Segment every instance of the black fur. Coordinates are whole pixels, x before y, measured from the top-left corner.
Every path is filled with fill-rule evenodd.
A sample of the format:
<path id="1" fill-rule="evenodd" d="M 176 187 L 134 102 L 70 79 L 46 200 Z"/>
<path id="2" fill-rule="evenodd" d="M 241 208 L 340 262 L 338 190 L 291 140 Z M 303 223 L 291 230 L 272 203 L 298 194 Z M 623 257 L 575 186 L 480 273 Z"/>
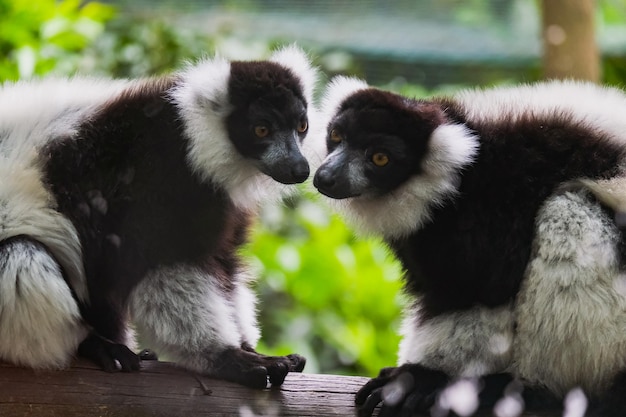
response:
<path id="1" fill-rule="evenodd" d="M 229 91 L 229 102 L 234 106 L 238 108 L 244 108 L 260 97 L 271 95 L 286 103 L 285 96 L 292 96 L 301 101 L 304 106 L 308 104 L 303 92 L 302 87 L 296 75 L 290 70 L 276 63 L 265 61 L 249 62 L 251 61 L 235 61 L 231 63 L 231 74 L 228 87 Z"/>
<path id="2" fill-rule="evenodd" d="M 626 403 L 623 398 L 626 398 L 626 371 L 620 371 L 614 379 L 604 396 L 591 403 L 587 417 L 621 417 L 626 415 Z"/>

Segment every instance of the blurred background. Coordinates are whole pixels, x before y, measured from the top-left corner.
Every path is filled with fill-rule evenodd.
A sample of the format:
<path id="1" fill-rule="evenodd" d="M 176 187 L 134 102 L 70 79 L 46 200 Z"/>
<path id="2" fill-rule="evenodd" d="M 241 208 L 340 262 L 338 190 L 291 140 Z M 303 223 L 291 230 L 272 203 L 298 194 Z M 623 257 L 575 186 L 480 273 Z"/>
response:
<path id="1" fill-rule="evenodd" d="M 124 0 L 95 2 L 42 0 L 0 0 L 0 82 L 51 75 L 91 74 L 100 76 L 133 77 L 167 73 L 183 66 L 185 62 L 218 52 L 231 59 L 265 59 L 274 47 L 296 41 L 311 54 L 326 79 L 336 74 L 350 74 L 365 78 L 371 84 L 414 97 L 451 93 L 465 87 L 529 82 L 545 78 L 571 77 L 620 86 L 626 82 L 626 0 L 317 0 L 299 1 L 277 0 Z M 299 194 L 282 205 L 265 206 L 253 231 L 251 244 L 243 252 L 258 275 L 259 315 L 263 332 L 259 352 L 274 354 L 301 353 L 308 358 L 306 372 L 375 376 L 381 367 L 395 365 L 403 299 L 401 269 L 380 240 L 356 236 L 306 185 Z"/>

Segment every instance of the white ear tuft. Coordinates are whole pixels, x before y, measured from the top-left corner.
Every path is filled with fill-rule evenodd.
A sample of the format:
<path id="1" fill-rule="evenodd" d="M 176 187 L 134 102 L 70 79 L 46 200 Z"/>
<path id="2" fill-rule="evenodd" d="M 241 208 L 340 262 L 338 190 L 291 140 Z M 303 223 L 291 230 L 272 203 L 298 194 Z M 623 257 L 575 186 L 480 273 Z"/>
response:
<path id="1" fill-rule="evenodd" d="M 326 139 L 328 126 L 330 122 L 336 114 L 339 107 L 346 98 L 357 91 L 369 88 L 366 82 L 353 77 L 337 76 L 332 79 L 325 92 L 321 103 L 320 110 L 309 116 L 311 129 L 304 144 L 305 154 L 313 170 L 320 166 L 327 155 Z"/>
<path id="2" fill-rule="evenodd" d="M 327 148 L 326 143 L 327 129 L 330 122 L 336 114 L 339 107 L 346 98 L 357 91 L 369 88 L 366 82 L 357 78 L 341 76 L 335 76 L 329 83 L 327 87 L 318 110 L 309 114 L 310 130 L 303 146 L 303 150 L 312 170 L 316 170 L 327 156 Z"/>
<path id="3" fill-rule="evenodd" d="M 273 53 L 270 59 L 270 61 L 281 65 L 291 70 L 300 79 L 305 97 L 310 107 L 313 102 L 313 94 L 318 78 L 318 72 L 316 68 L 311 65 L 310 58 L 301 48 L 294 44 L 291 44 Z"/>
<path id="4" fill-rule="evenodd" d="M 422 166 L 424 173 L 434 178 L 442 177 L 449 177 L 474 161 L 478 153 L 479 147 L 479 141 L 476 135 L 464 124 L 442 124 L 433 131 L 430 138 L 428 147 L 429 151 L 422 162 Z"/>
<path id="5" fill-rule="evenodd" d="M 190 65 L 180 73 L 181 83 L 171 91 L 171 96 L 177 105 L 186 110 L 196 111 L 202 109 L 212 111 L 223 115 L 229 111 L 229 107 L 228 84 L 230 76 L 230 62 L 221 57 L 217 56 L 213 58 L 201 61 L 194 65 Z"/>
<path id="6" fill-rule="evenodd" d="M 328 123 L 334 117 L 342 102 L 351 95 L 358 91 L 369 88 L 368 84 L 362 80 L 354 77 L 336 76 L 330 82 L 327 87 L 322 100 L 323 117 L 325 122 Z"/>

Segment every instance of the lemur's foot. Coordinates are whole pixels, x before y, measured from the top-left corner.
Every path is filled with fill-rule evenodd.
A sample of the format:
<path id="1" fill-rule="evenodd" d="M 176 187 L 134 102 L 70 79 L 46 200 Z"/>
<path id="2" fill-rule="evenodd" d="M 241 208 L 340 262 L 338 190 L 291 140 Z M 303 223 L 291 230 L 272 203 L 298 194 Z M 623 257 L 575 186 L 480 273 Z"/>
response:
<path id="1" fill-rule="evenodd" d="M 380 416 L 411 416 L 418 412 L 427 413 L 434 403 L 438 395 L 445 387 L 449 379 L 446 374 L 440 371 L 429 369 L 417 364 L 406 364 L 399 367 L 382 369 L 377 377 L 370 380 L 359 390 L 356 396 L 356 402 L 358 409 L 358 416 L 363 417 L 368 417 L 372 415 L 376 406 L 381 405 Z"/>
<path id="2" fill-rule="evenodd" d="M 286 356 L 268 356 L 260 354 L 255 351 L 248 346 L 242 346 L 242 348 L 232 348 L 225 351 L 216 359 L 216 369 L 211 373 L 213 376 L 254 388 L 267 388 L 268 381 L 273 386 L 280 386 L 284 381 L 289 372 L 301 372 L 305 365 L 306 359 L 300 355 L 294 354 Z"/>
<path id="3" fill-rule="evenodd" d="M 94 362 L 101 367 L 104 371 L 111 372 L 119 370 L 126 372 L 136 371 L 140 369 L 140 358 L 126 346 L 122 344 L 115 343 L 100 336 L 92 332 L 88 336 L 79 346 L 78 351 L 78 355 Z"/>

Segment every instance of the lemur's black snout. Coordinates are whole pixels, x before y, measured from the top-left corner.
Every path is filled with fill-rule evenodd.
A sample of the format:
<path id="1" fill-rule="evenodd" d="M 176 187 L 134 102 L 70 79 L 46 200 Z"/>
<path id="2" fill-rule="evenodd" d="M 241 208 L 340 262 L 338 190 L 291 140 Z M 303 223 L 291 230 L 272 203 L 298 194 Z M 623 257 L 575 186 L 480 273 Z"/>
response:
<path id="1" fill-rule="evenodd" d="M 332 189 L 336 182 L 333 173 L 326 169 L 322 168 L 315 173 L 314 180 L 314 186 L 323 193 L 323 190 L 327 190 Z"/>
<path id="2" fill-rule="evenodd" d="M 309 177 L 310 171 L 309 165 L 307 161 L 303 158 L 296 162 L 291 168 L 291 173 L 294 183 L 301 183 L 305 181 Z"/>

